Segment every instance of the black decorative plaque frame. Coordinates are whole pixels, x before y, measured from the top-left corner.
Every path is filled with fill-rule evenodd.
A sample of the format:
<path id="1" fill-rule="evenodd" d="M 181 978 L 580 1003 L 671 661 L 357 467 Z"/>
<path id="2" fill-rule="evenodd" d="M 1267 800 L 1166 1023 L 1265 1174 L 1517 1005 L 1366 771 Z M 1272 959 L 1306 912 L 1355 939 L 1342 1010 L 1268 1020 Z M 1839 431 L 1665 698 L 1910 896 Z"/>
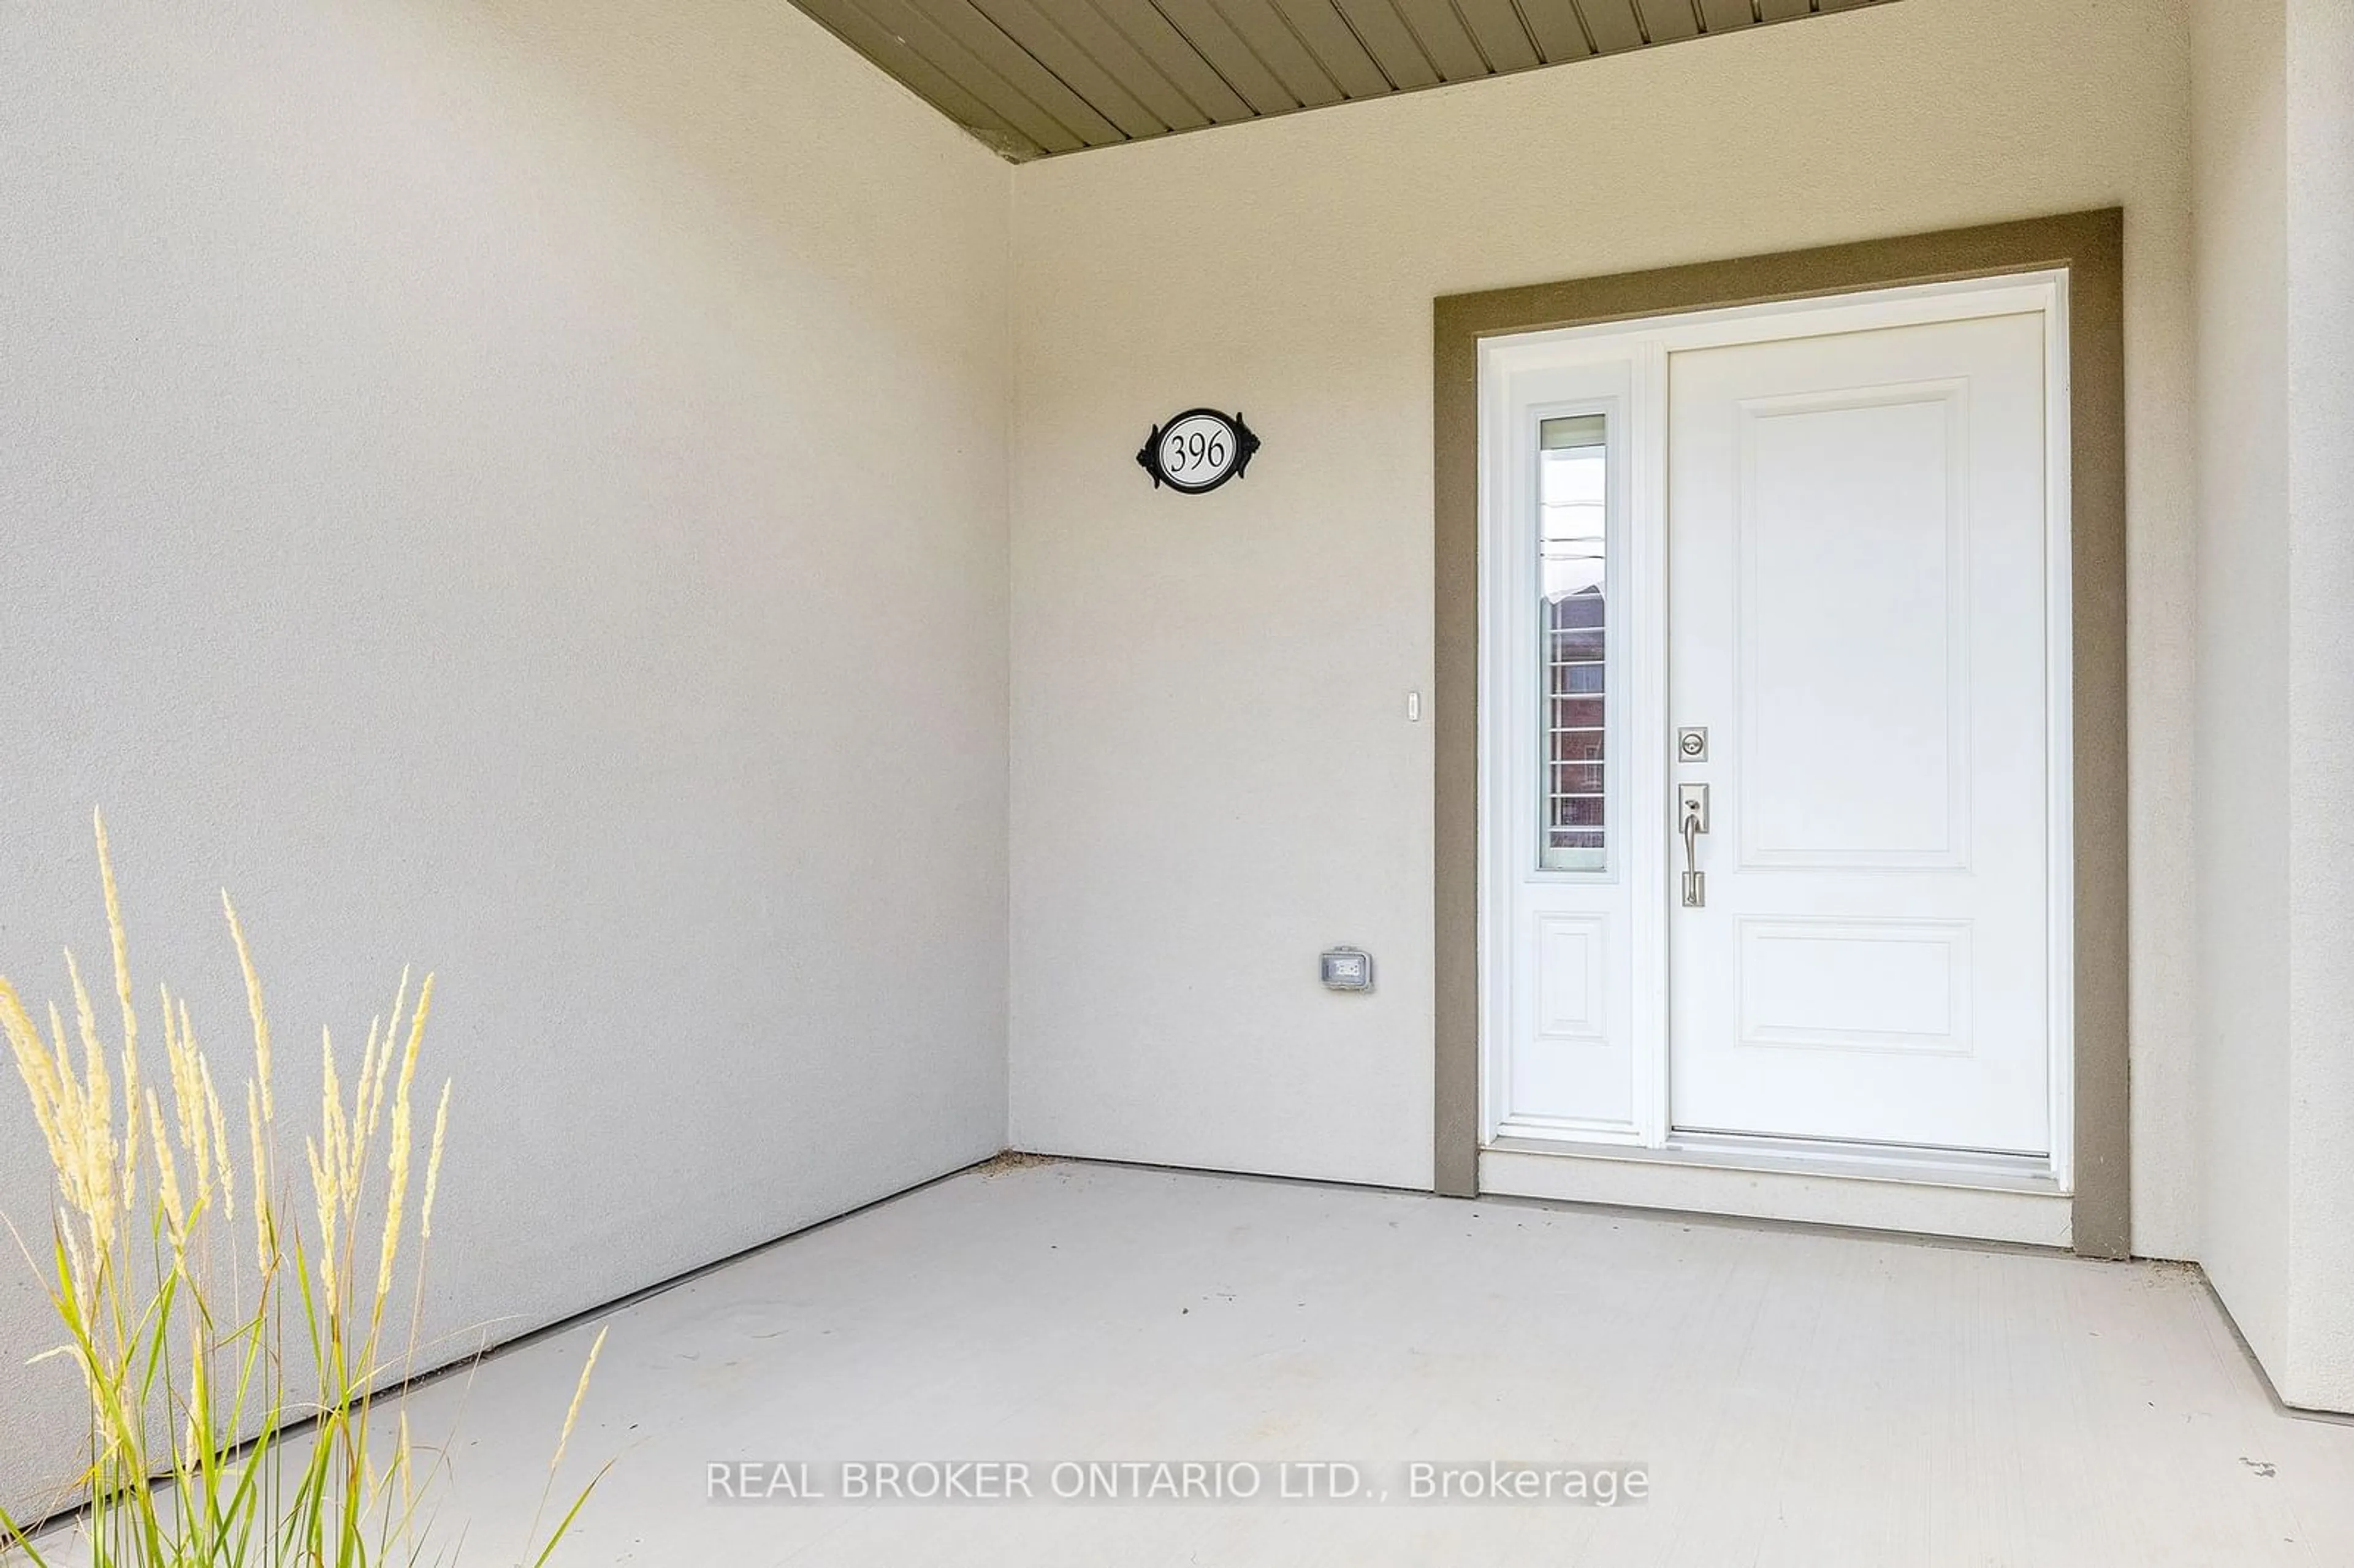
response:
<path id="1" fill-rule="evenodd" d="M 1211 408 L 1196 408 L 1179 413 L 1164 422 L 1154 426 L 1135 459 L 1152 479 L 1156 488 L 1164 486 L 1183 494 L 1201 494 L 1214 490 L 1231 479 L 1242 476 L 1262 442 L 1248 428 L 1239 411 L 1230 415 Z M 1161 466 L 1160 449 L 1163 436 L 1171 428 L 1199 417 L 1217 421 L 1229 433 L 1234 460 L 1205 482 L 1193 482 L 1174 477 Z"/>

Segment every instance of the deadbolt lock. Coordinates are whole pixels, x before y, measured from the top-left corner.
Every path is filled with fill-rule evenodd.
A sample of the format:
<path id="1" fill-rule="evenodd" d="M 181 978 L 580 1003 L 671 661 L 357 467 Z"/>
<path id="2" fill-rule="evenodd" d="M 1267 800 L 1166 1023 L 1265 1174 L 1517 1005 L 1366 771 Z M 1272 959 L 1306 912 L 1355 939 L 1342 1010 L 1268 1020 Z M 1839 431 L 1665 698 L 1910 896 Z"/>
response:
<path id="1" fill-rule="evenodd" d="M 1678 729 L 1676 742 L 1678 760 L 1688 763 L 1706 761 L 1708 753 L 1708 732 L 1705 726 L 1691 726 Z"/>

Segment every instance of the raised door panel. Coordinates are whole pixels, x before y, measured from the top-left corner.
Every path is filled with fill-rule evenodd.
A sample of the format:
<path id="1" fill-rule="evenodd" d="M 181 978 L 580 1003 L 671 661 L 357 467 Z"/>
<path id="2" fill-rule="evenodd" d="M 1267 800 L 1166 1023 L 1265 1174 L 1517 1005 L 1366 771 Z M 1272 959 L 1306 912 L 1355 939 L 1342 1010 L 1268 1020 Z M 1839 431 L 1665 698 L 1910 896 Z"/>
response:
<path id="1" fill-rule="evenodd" d="M 1740 479 L 1733 504 L 1740 571 L 1735 601 L 1742 744 L 1739 839 L 1744 865 L 1959 866 L 1967 857 L 1968 729 L 1966 471 L 1967 384 L 1948 381 L 1927 386 L 1750 400 L 1741 408 Z"/>

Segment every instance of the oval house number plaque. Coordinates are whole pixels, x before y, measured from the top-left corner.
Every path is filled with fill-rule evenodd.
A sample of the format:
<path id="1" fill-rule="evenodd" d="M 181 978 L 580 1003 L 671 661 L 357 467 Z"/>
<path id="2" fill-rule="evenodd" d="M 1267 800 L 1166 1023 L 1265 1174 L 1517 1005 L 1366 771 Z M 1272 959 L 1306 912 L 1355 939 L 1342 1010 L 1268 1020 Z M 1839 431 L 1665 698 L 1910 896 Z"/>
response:
<path id="1" fill-rule="evenodd" d="M 1236 413 L 1231 416 L 1210 408 L 1194 408 L 1180 414 L 1154 429 L 1136 458 L 1158 487 L 1165 485 L 1184 494 L 1204 493 L 1244 472 L 1261 442 Z"/>

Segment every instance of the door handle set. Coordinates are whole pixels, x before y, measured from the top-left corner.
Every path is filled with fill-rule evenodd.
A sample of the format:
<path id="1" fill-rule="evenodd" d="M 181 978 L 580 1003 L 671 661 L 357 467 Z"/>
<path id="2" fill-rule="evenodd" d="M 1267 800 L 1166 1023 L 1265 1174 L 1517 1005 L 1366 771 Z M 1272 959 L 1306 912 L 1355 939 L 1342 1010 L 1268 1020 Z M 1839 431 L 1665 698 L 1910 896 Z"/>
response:
<path id="1" fill-rule="evenodd" d="M 1697 866 L 1697 838 L 1710 831 L 1709 785 L 1702 783 L 1680 783 L 1678 787 L 1678 814 L 1686 861 L 1681 881 L 1681 906 L 1691 909 L 1705 906 L 1705 875 Z"/>

